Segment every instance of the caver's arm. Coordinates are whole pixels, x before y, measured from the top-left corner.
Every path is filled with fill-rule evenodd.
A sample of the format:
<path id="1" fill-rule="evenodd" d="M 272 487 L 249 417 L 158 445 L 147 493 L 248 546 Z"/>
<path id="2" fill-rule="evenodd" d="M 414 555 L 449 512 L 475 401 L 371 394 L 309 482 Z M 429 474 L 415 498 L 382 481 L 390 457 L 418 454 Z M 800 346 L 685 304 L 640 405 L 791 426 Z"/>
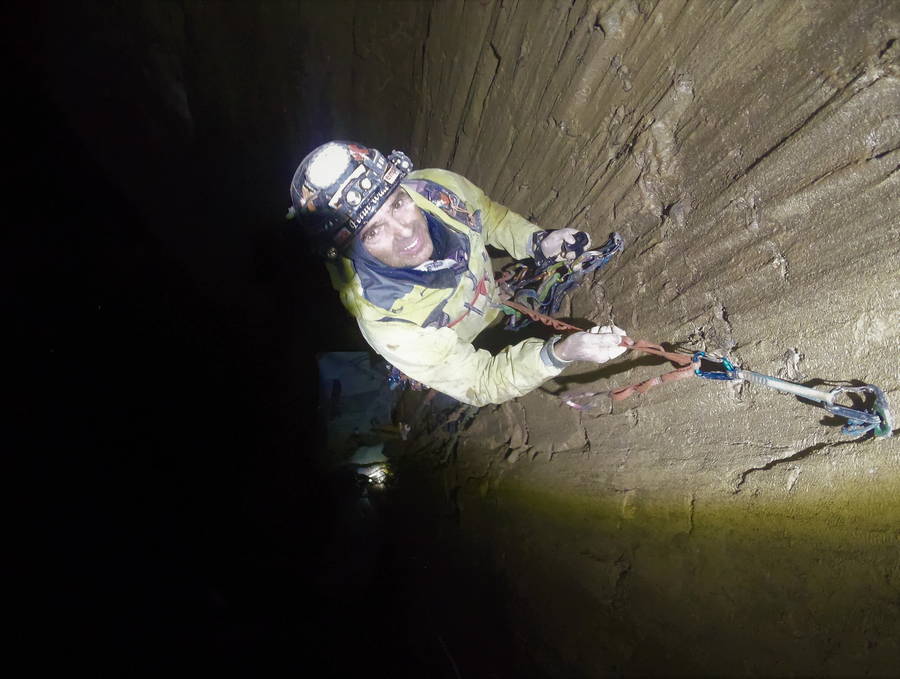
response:
<path id="1" fill-rule="evenodd" d="M 451 328 L 421 328 L 413 324 L 360 322 L 360 328 L 367 341 L 381 356 L 408 376 L 462 402 L 477 406 L 503 402 L 526 394 L 561 372 L 562 366 L 558 367 L 547 358 L 544 340 L 531 338 L 505 348 L 494 356 L 486 350 L 476 350 L 471 343 L 461 341 Z"/>

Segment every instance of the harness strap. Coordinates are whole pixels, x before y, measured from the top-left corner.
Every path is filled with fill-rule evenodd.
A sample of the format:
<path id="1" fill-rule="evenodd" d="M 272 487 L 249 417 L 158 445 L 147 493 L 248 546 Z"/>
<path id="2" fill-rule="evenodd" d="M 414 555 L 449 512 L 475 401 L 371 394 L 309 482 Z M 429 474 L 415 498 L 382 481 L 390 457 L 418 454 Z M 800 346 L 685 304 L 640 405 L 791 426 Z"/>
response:
<path id="1" fill-rule="evenodd" d="M 488 296 L 489 292 L 487 288 L 487 278 L 483 277 L 475 287 L 474 295 L 471 301 L 468 305 L 465 305 L 465 311 L 457 318 L 448 324 L 446 327 L 451 328 L 453 327 L 463 320 L 475 306 L 478 299 L 482 296 Z"/>

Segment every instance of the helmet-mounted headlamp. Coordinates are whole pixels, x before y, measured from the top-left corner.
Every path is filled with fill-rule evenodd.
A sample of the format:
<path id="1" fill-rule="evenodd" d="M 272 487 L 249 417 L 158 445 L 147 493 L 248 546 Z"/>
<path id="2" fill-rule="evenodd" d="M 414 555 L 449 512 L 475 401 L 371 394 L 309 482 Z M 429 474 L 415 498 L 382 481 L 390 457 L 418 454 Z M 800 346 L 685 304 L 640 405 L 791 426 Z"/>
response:
<path id="1" fill-rule="evenodd" d="M 288 215 L 298 217 L 316 242 L 317 248 L 332 257 L 336 256 L 377 211 L 412 168 L 411 160 L 402 152 L 395 150 L 386 158 L 379 151 L 350 142 L 334 141 L 319 147 L 306 157 L 296 171 L 291 186 L 292 208 Z"/>

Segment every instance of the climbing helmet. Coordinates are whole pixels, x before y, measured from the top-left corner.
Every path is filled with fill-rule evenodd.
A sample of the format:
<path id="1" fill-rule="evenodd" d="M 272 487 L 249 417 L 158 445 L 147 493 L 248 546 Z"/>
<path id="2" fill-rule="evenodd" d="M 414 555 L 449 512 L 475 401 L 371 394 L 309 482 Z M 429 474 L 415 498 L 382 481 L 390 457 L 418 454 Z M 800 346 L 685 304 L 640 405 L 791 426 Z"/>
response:
<path id="1" fill-rule="evenodd" d="M 296 218 L 307 232 L 317 252 L 333 258 L 348 245 L 355 233 L 368 222 L 412 168 L 411 160 L 402 152 L 394 150 L 387 158 L 377 150 L 353 142 L 332 141 L 318 147 L 306 156 L 297 168 L 290 185 L 291 205 L 287 218 Z"/>

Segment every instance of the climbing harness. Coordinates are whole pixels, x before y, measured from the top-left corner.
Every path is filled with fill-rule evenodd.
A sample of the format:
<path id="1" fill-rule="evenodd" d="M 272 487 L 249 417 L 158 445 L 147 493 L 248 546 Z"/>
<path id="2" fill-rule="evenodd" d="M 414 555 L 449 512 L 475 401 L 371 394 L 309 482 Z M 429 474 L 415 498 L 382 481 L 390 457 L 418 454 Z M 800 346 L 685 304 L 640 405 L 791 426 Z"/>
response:
<path id="1" fill-rule="evenodd" d="M 618 233 L 612 233 L 604 245 L 594 250 L 584 250 L 588 240 L 587 234 L 580 232 L 575 235 L 575 243 L 563 243 L 561 250 L 562 260 L 558 260 L 535 256 L 535 263 L 514 262 L 505 266 L 497 280 L 503 301 L 502 310 L 508 316 L 505 330 L 520 330 L 538 319 L 533 314 L 548 316 L 557 313 L 566 294 L 581 283 L 586 275 L 597 270 L 609 262 L 612 257 L 623 249 L 624 241 Z M 539 253 L 540 237 L 533 244 L 534 253 Z M 573 259 L 565 259 L 568 254 L 574 255 Z M 564 329 L 554 325 L 558 329 Z"/>
<path id="2" fill-rule="evenodd" d="M 877 437 L 888 437 L 892 435 L 893 419 L 884 392 L 875 385 L 865 385 L 853 387 L 837 386 L 827 392 L 764 374 L 736 367 L 727 357 L 716 357 L 699 351 L 694 353 L 693 357 L 696 362 L 705 360 L 717 363 L 723 367 L 719 370 L 701 370 L 700 366 L 695 369 L 695 375 L 705 379 L 732 381 L 744 380 L 750 383 L 768 387 L 822 404 L 826 411 L 848 420 L 841 430 L 845 435 L 860 436 L 870 431 Z M 874 395 L 874 403 L 872 409 L 847 407 L 836 403 L 838 397 L 846 393 L 867 394 Z"/>

